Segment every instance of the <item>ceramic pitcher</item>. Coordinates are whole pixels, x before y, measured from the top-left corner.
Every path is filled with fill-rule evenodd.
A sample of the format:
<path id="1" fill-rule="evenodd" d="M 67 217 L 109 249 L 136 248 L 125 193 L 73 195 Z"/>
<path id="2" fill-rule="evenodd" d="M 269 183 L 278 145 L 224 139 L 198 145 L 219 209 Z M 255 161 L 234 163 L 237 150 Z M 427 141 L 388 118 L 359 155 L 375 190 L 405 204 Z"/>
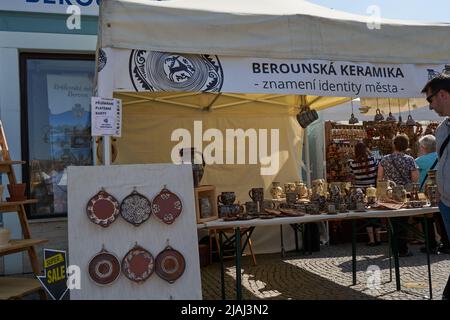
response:
<path id="1" fill-rule="evenodd" d="M 306 185 L 306 184 L 299 182 L 300 183 L 296 183 L 296 191 L 300 199 L 301 198 L 308 198 L 309 194 L 308 189 Z"/>
<path id="2" fill-rule="evenodd" d="M 383 200 L 385 200 L 389 198 L 392 193 L 392 189 L 396 186 L 395 182 L 388 180 L 384 180 L 382 181 L 378 181 L 377 186 L 377 198 Z"/>
<path id="3" fill-rule="evenodd" d="M 392 191 L 393 199 L 400 202 L 406 202 L 407 200 L 407 192 L 404 187 L 403 185 L 397 185 L 392 188 Z"/>
<path id="4" fill-rule="evenodd" d="M 273 199 L 278 199 L 282 197 L 283 191 L 282 187 L 280 182 L 272 182 L 272 187 L 270 191 L 271 195 Z"/>

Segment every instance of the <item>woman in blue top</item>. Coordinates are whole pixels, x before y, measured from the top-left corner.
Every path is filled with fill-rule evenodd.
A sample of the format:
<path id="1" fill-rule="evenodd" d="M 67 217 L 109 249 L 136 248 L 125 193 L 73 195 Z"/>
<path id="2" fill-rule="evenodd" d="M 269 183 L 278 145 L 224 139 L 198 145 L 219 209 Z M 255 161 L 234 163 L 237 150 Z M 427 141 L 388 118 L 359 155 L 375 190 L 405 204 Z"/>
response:
<path id="1" fill-rule="evenodd" d="M 436 144 L 436 138 L 432 135 L 425 135 L 419 139 L 419 157 L 415 159 L 417 165 L 419 170 L 419 180 L 418 182 L 420 186 L 422 186 L 428 171 L 437 159 Z M 423 191 L 423 187 L 422 187 L 420 191 Z"/>
<path id="2" fill-rule="evenodd" d="M 439 251 L 446 252 L 450 252 L 450 242 L 440 213 L 435 213 L 432 218 L 428 218 L 428 224 L 429 244 L 431 253 L 439 254 Z M 421 186 L 424 185 L 425 178 L 428 171 L 435 162 L 437 158 L 436 145 L 436 138 L 432 135 L 426 135 L 419 139 L 419 152 L 420 156 L 415 160 L 419 168 L 420 177 L 419 182 Z M 435 222 L 441 239 L 441 248 L 436 240 L 436 235 L 434 226 Z M 422 247 L 420 250 L 426 253 L 426 248 Z M 423 192 L 424 188 L 422 186 L 421 191 Z"/>

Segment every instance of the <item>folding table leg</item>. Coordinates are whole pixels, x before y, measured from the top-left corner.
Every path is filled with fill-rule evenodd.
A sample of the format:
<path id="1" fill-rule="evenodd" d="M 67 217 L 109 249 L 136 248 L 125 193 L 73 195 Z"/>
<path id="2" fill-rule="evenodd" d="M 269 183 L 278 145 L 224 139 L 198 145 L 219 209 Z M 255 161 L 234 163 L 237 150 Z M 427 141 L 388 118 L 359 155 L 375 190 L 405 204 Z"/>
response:
<path id="1" fill-rule="evenodd" d="M 353 218 L 352 223 L 352 271 L 353 285 L 356 285 L 356 222 Z"/>
<path id="2" fill-rule="evenodd" d="M 424 228 L 425 228 L 424 232 L 425 238 L 425 242 L 427 254 L 427 258 L 428 274 L 429 285 L 430 299 L 431 300 L 433 299 L 432 288 L 431 270 L 430 259 L 429 239 L 428 226 L 428 220 L 426 216 L 423 217 L 424 221 Z"/>
<path id="3" fill-rule="evenodd" d="M 237 300 L 242 300 L 242 293 L 241 272 L 241 249 L 240 245 L 236 245 L 235 247 L 236 253 L 236 296 Z M 236 244 L 240 244 L 240 239 L 241 235 L 239 226 L 235 230 L 235 238 Z"/>

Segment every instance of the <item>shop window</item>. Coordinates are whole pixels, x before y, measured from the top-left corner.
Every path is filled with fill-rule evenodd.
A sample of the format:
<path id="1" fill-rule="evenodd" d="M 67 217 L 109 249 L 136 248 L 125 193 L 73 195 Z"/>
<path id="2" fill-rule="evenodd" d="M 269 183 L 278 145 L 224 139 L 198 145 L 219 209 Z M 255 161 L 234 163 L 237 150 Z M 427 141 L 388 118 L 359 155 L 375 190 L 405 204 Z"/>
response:
<path id="1" fill-rule="evenodd" d="M 23 159 L 28 163 L 23 166 L 23 178 L 28 184 L 29 197 L 39 200 L 29 211 L 30 218 L 54 217 L 67 215 L 67 167 L 71 165 L 93 165 L 90 108 L 90 101 L 93 89 L 93 83 L 95 67 L 94 57 L 90 55 L 36 54 L 21 54 L 22 148 Z"/>

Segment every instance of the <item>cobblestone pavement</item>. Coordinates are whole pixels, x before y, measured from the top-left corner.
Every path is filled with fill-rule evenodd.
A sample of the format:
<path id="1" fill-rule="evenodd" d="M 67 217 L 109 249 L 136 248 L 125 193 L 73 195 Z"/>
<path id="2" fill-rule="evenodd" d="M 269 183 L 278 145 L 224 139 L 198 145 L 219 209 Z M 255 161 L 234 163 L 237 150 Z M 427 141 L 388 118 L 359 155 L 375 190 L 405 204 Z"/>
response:
<path id="1" fill-rule="evenodd" d="M 310 255 L 300 253 L 290 252 L 283 258 L 278 254 L 256 255 L 257 265 L 253 266 L 251 256 L 243 257 L 242 289 L 243 299 L 280 299 L 284 300 L 319 299 L 334 299 L 369 300 L 374 299 L 397 300 L 421 300 L 429 298 L 428 275 L 428 268 L 425 254 L 419 252 L 420 246 L 409 246 L 415 256 L 400 258 L 401 291 L 396 291 L 395 274 L 392 261 L 392 281 L 390 281 L 390 274 L 388 252 L 388 246 L 368 247 L 358 243 L 357 252 L 357 285 L 352 286 L 352 267 L 351 244 L 340 245 L 322 246 L 320 252 L 315 252 Z M 450 272 L 450 254 L 441 254 L 439 255 L 430 255 L 431 263 L 433 299 L 441 299 L 442 293 Z M 216 262 L 201 269 L 203 296 L 205 300 L 221 299 L 220 270 L 220 264 Z M 227 299 L 236 299 L 235 282 L 236 270 L 234 266 L 234 260 L 225 260 L 225 278 Z M 381 277 L 377 277 L 376 269 L 381 272 Z"/>

